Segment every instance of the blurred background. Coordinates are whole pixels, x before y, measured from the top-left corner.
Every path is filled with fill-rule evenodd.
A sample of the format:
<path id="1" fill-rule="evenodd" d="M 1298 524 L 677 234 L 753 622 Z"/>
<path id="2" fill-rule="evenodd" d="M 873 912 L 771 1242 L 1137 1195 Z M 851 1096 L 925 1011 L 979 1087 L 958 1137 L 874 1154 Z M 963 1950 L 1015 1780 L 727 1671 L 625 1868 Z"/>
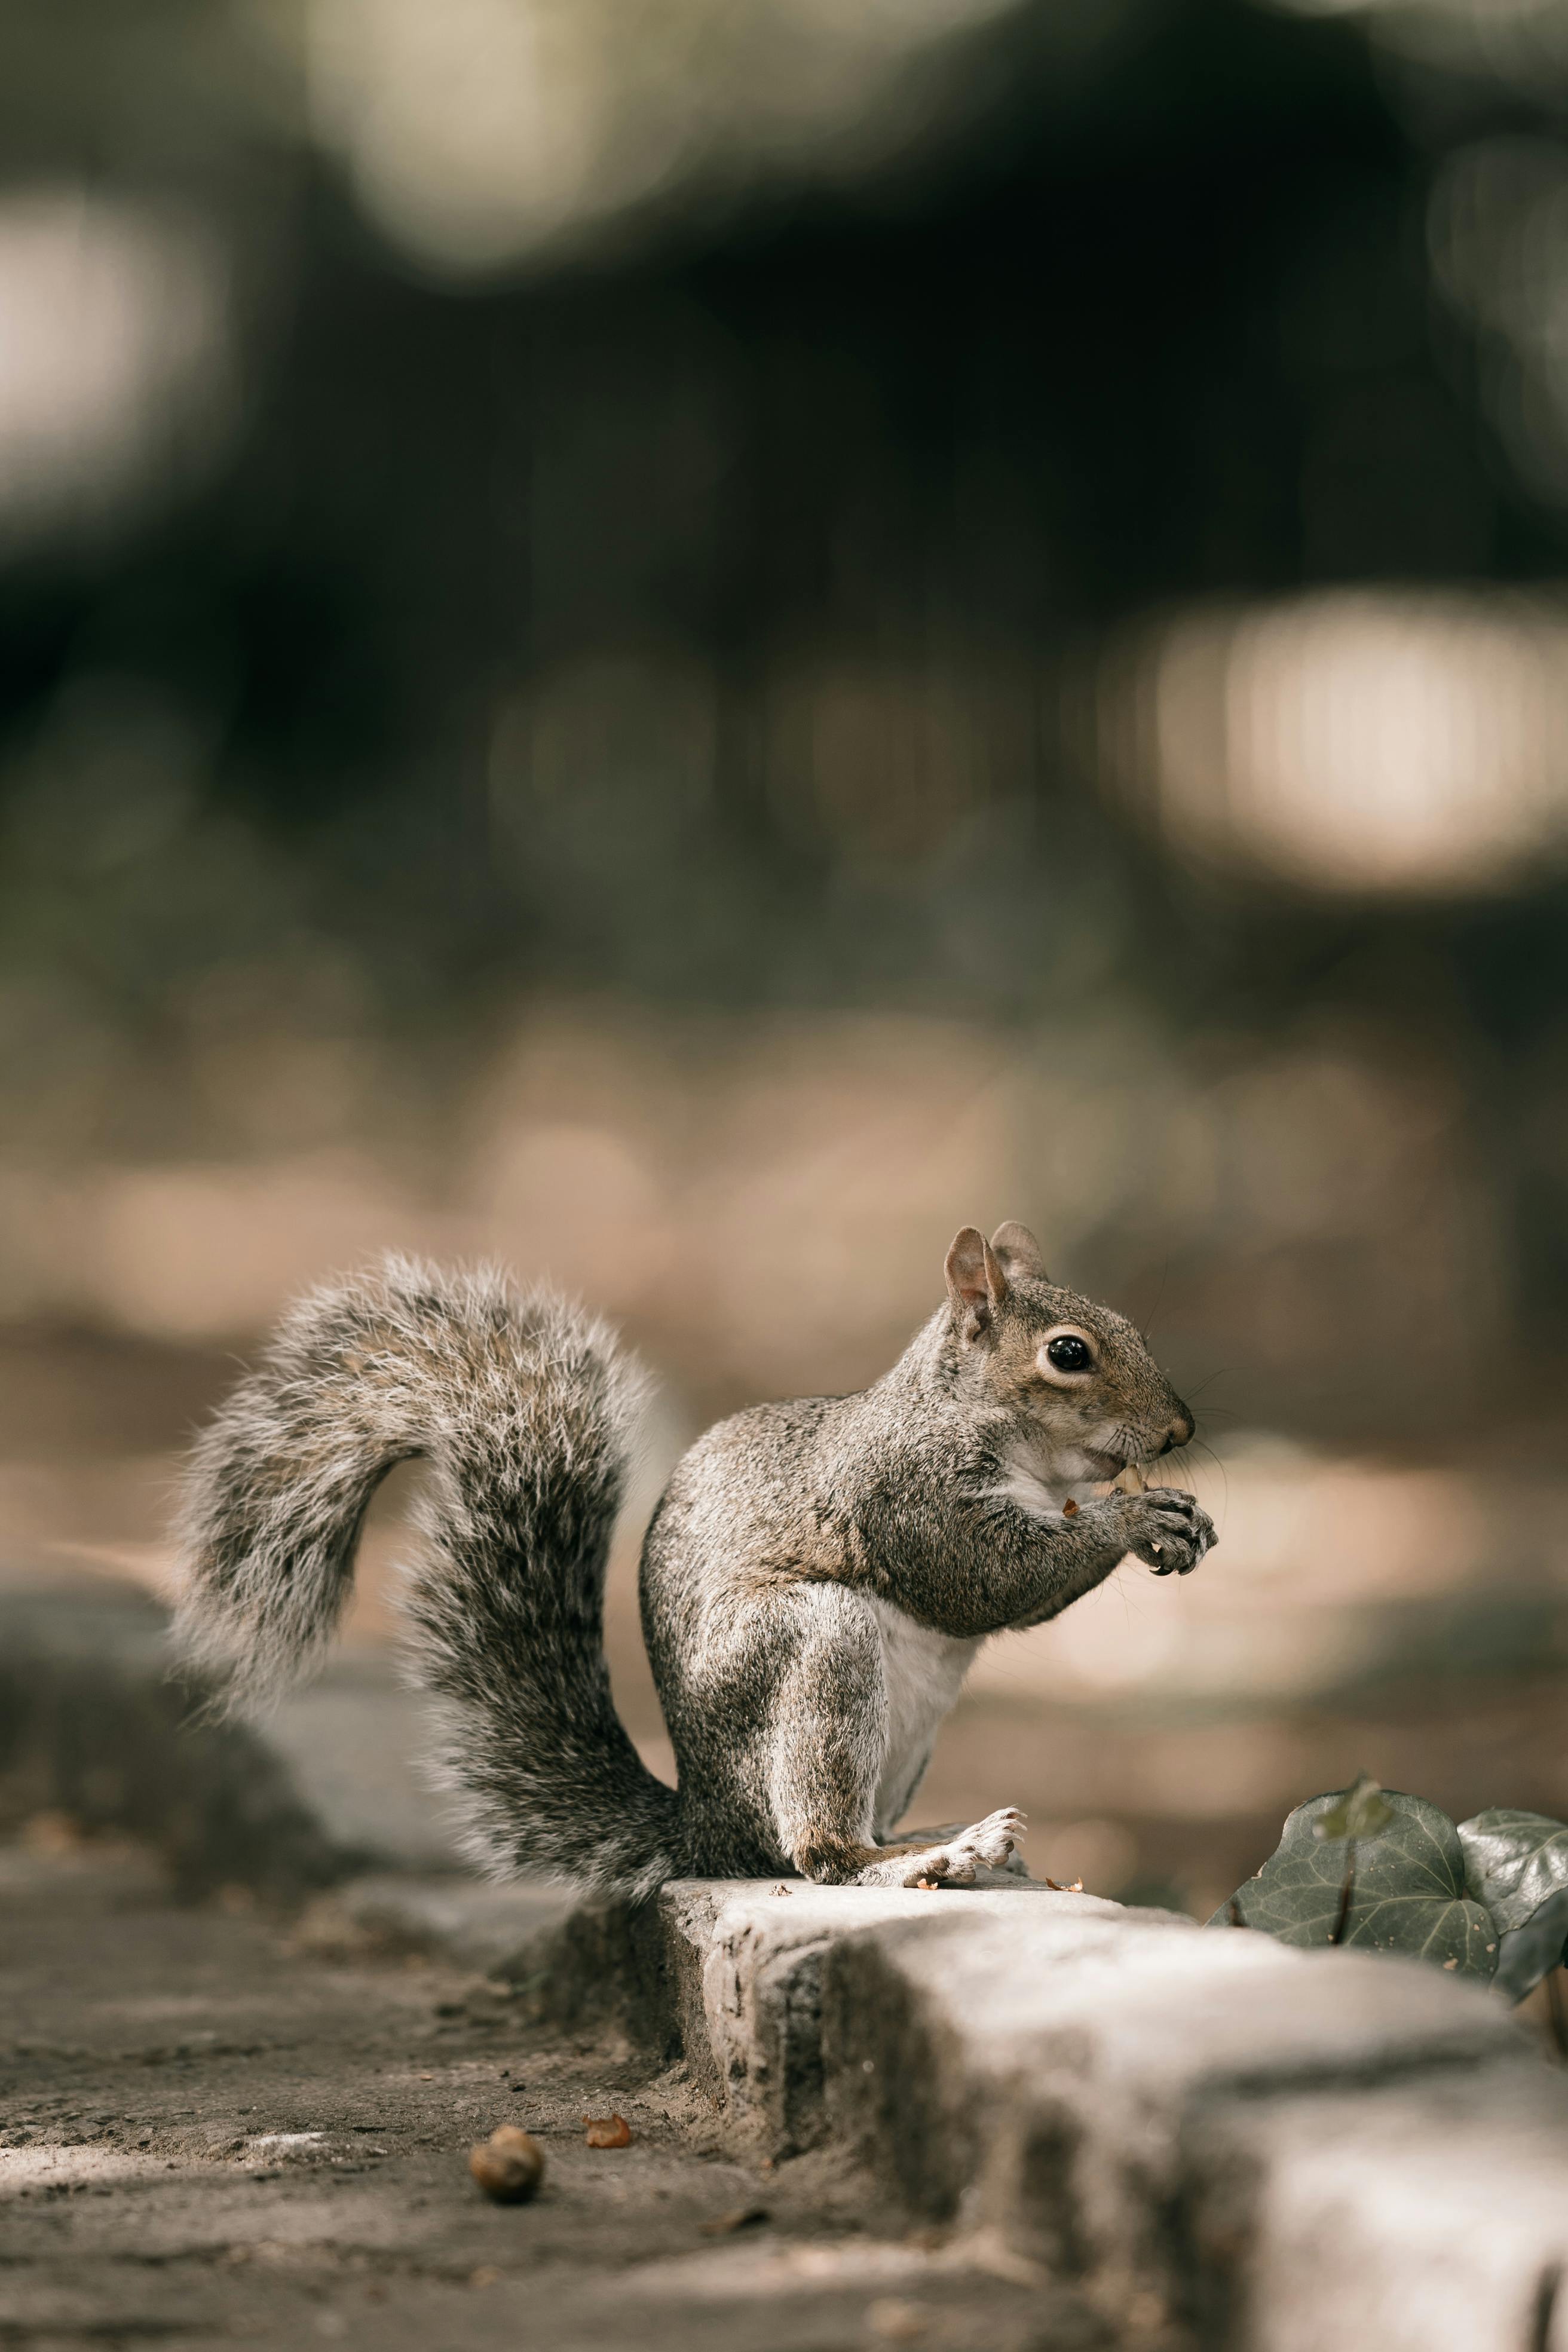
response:
<path id="1" fill-rule="evenodd" d="M 1364 1769 L 1461 1814 L 1500 1801 L 1568 1814 L 1568 6 L 1563 0 L 1385 0 L 1362 7 L 1204 0 L 22 0 L 0 14 L 0 1547 L 13 1582 L 163 1587 L 170 1478 L 184 1439 L 292 1288 L 395 1244 L 549 1272 L 618 1318 L 661 1377 L 638 1508 L 691 1434 L 742 1402 L 873 1378 L 936 1302 L 954 1227 L 1026 1219 L 1058 1275 L 1134 1314 L 1201 1419 L 1190 1475 L 1223 1535 L 1199 1576 L 1173 1587 L 1130 1567 L 1058 1624 L 994 1644 L 943 1738 L 919 1811 L 938 1819 L 1025 1804 L 1035 1869 L 1205 1910 L 1270 1850 L 1289 1806 Z M 296 1717 L 301 1753 L 382 1788 L 414 1737 L 388 1667 L 386 1585 L 403 1498 L 388 1490 L 346 1651 Z M 622 1703 L 650 1760 L 669 1755 L 635 1633 L 635 1527 L 616 1561 L 610 1635 Z"/>

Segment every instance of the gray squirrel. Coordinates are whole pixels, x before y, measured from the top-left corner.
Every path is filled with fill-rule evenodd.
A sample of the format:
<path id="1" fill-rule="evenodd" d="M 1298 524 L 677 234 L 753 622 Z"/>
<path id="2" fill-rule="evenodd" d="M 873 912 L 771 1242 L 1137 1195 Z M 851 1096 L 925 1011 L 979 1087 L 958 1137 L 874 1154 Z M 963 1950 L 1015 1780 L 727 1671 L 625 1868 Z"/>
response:
<path id="1" fill-rule="evenodd" d="M 973 1825 L 891 1843 L 975 1652 L 989 1635 L 1053 1619 L 1132 1553 L 1163 1574 L 1189 1572 L 1216 1539 L 1210 1517 L 1183 1491 L 1091 1491 L 1192 1438 L 1194 1419 L 1126 1318 L 1049 1281 L 1032 1234 L 1008 1222 L 990 1240 L 966 1226 L 946 1255 L 947 1298 L 889 1372 L 861 1392 L 752 1406 L 707 1431 L 678 1463 L 647 1531 L 640 1567 L 643 1629 L 679 1773 L 673 1790 L 643 1766 L 613 1706 L 601 1635 L 605 1565 L 640 1402 L 641 1378 L 605 1324 L 547 1289 L 519 1295 L 497 1272 L 449 1273 L 405 1260 L 303 1298 L 195 1445 L 181 1512 L 184 1582 L 176 1632 L 185 1655 L 240 1694 L 276 1688 L 323 1649 L 348 1594 L 362 1520 L 375 1486 L 395 1463 L 424 1455 L 430 1472 L 416 1510 L 424 1548 L 404 1596 L 411 1667 L 442 1723 L 441 1774 L 462 1800 L 469 1851 L 493 1871 L 547 1874 L 641 1898 L 672 1877 L 797 1874 L 815 1882 L 880 1885 L 967 1885 L 980 1869 L 1014 1868 L 1024 1818 L 1009 1807 Z"/>

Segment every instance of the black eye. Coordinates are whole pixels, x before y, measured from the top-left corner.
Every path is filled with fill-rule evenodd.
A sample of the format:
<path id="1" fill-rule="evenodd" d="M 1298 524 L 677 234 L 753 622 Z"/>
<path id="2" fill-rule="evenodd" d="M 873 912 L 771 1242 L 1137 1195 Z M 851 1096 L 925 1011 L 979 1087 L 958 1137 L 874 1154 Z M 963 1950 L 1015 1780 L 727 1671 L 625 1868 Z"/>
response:
<path id="1" fill-rule="evenodd" d="M 1050 1363 L 1058 1370 L 1066 1372 L 1077 1372 L 1088 1370 L 1093 1362 L 1089 1349 L 1080 1338 L 1064 1334 L 1050 1341 L 1046 1351 Z"/>

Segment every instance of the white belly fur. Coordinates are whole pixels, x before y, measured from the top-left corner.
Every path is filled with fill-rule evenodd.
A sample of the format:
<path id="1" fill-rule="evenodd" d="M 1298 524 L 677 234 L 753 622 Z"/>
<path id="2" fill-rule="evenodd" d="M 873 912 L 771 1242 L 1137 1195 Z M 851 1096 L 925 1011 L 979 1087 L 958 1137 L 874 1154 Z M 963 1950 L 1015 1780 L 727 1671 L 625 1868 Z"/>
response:
<path id="1" fill-rule="evenodd" d="M 911 1799 L 941 1723 L 954 1703 L 983 1637 L 957 1639 L 926 1628 L 891 1603 L 868 1596 L 880 1632 L 888 1711 L 888 1744 L 877 1794 L 874 1830 L 879 1839 L 894 1827 Z"/>

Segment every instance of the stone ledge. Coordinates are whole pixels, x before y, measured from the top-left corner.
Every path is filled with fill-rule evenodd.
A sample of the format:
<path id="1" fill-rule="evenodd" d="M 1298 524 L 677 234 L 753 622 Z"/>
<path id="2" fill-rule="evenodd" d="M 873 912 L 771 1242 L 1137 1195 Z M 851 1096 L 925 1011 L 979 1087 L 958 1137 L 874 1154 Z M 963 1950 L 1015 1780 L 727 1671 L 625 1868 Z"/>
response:
<path id="1" fill-rule="evenodd" d="M 1298 1953 L 1264 1938 L 1022 1883 L 943 1893 L 690 1881 L 642 1907 L 585 1907 L 504 1966 L 544 2015 L 576 2025 L 598 2014 L 686 2062 L 721 2111 L 733 2146 L 777 2160 L 826 2144 L 869 2169 L 912 2216 L 986 2233 L 1014 2256 L 1091 2286 L 1111 2307 L 1201 2321 L 1205 2343 L 1298 2352 L 1358 2346 L 1510 2352 L 1558 2340 L 1519 2331 L 1568 2255 L 1568 2087 L 1495 1996 L 1415 1965 L 1352 1953 Z M 1435 2333 L 1430 2264 L 1457 2276 L 1447 2307 L 1466 2313 L 1462 2330 Z M 1378 2305 L 1376 2326 L 1357 2315 L 1358 2277 Z"/>
<path id="2" fill-rule="evenodd" d="M 1568 2263 L 1568 2100 L 1561 2074 L 1525 2058 L 1471 2075 L 1459 2067 L 1361 2092 L 1342 2091 L 1231 2105 L 1198 2118 L 1184 2150 L 1195 2307 L 1204 2321 L 1202 2340 L 1264 2352 L 1327 2352 L 1328 2347 L 1375 2347 L 1379 2352 L 1561 2352 L 1568 2343 L 1568 2305 L 1561 2292 Z"/>

